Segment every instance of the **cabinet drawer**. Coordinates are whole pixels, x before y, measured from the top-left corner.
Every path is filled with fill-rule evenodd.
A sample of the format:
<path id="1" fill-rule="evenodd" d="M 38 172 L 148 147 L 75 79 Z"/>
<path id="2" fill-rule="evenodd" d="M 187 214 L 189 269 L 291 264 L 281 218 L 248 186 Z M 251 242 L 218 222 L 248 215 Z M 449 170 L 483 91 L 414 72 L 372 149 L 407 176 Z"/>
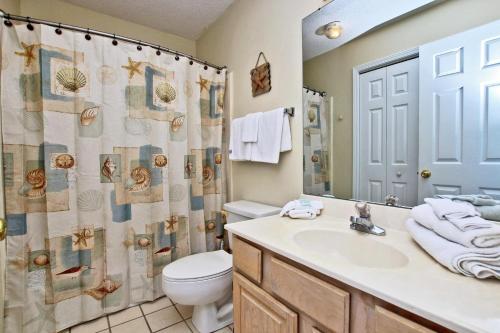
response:
<path id="1" fill-rule="evenodd" d="M 375 309 L 376 325 L 375 333 L 431 333 L 435 331 L 429 329 L 418 324 L 395 313 L 385 309 L 377 305 Z"/>
<path id="2" fill-rule="evenodd" d="M 234 311 L 234 324 L 235 332 L 242 333 L 298 333 L 298 318 L 297 314 L 275 299 L 262 289 L 258 287 L 238 273 L 234 273 L 233 293 Z"/>
<path id="3" fill-rule="evenodd" d="M 241 273 L 255 282 L 260 284 L 262 279 L 262 251 L 255 247 L 243 241 L 238 238 L 234 237 L 233 240 L 233 264 L 236 269 Z"/>
<path id="4" fill-rule="evenodd" d="M 273 292 L 284 300 L 309 316 L 326 327 L 338 333 L 349 332 L 349 311 L 350 301 L 349 293 L 298 269 L 276 258 L 271 258 L 271 288 Z"/>

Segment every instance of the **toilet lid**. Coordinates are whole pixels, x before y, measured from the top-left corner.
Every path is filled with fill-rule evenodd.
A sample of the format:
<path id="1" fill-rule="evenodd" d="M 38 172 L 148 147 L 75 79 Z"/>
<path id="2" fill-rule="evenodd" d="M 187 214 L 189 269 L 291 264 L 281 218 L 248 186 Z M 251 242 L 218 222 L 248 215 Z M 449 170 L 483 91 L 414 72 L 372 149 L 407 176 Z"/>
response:
<path id="1" fill-rule="evenodd" d="M 184 257 L 171 263 L 164 267 L 163 272 L 164 279 L 172 280 L 192 280 L 205 278 L 209 278 L 225 274 L 232 269 L 232 256 L 223 250 L 217 250 L 219 251 L 208 252 L 196 254 Z"/>

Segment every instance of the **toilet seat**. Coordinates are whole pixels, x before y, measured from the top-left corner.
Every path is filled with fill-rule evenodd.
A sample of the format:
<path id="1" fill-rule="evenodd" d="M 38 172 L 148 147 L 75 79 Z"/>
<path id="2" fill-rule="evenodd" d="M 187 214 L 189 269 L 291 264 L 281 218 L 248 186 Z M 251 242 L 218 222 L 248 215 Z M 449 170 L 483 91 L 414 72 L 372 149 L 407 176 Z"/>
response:
<path id="1" fill-rule="evenodd" d="M 232 256 L 223 250 L 216 251 L 201 253 L 188 256 L 175 261 L 164 267 L 163 272 L 163 277 L 164 281 L 175 282 L 194 282 L 208 280 L 218 278 L 226 275 L 232 273 Z"/>

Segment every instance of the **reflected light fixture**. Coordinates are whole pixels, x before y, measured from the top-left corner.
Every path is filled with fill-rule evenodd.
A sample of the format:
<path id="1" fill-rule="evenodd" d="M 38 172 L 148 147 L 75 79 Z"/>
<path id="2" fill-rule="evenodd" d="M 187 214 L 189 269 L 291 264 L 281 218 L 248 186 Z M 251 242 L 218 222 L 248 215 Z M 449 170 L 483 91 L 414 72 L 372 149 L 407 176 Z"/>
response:
<path id="1" fill-rule="evenodd" d="M 335 39 L 341 36 L 342 32 L 342 26 L 340 25 L 340 21 L 335 21 L 328 23 L 318 28 L 315 33 L 318 35 L 324 35 L 328 38 L 331 39 Z"/>

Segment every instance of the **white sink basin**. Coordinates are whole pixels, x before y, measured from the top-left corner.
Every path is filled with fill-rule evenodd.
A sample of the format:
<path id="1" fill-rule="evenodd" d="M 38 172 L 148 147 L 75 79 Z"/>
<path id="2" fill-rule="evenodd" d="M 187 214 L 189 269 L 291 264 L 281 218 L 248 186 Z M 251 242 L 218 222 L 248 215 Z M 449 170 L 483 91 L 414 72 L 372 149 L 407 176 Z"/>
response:
<path id="1" fill-rule="evenodd" d="M 408 257 L 394 247 L 376 240 L 377 236 L 366 234 L 357 234 L 339 231 L 324 229 L 311 229 L 298 232 L 293 236 L 294 242 L 304 249 L 325 254 L 337 253 L 349 261 L 353 264 L 369 268 L 376 268 L 393 269 L 406 266 L 408 262 Z"/>

